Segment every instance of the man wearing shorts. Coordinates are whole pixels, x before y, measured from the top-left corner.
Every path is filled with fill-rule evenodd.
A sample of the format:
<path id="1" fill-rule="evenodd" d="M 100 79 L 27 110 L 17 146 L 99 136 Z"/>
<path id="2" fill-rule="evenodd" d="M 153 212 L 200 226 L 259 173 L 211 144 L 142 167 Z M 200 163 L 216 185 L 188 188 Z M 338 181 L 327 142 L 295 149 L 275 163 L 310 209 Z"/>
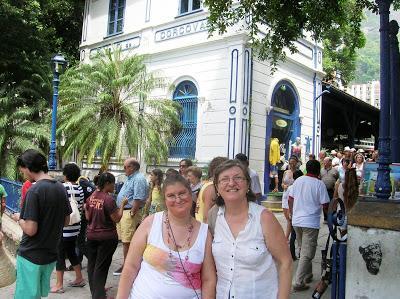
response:
<path id="1" fill-rule="evenodd" d="M 123 249 L 124 261 L 128 252 L 131 239 L 142 217 L 142 211 L 148 196 L 149 188 L 145 176 L 139 172 L 140 164 L 133 158 L 129 158 L 124 161 L 124 169 L 127 179 L 117 196 L 117 204 L 119 208 L 124 198 L 128 198 L 128 204 L 124 207 L 123 215 L 119 223 L 117 223 L 117 231 L 123 245 Z M 117 276 L 121 275 L 122 267 L 121 267 L 112 274 Z"/>
<path id="2" fill-rule="evenodd" d="M 28 191 L 22 208 L 18 222 L 23 232 L 22 239 L 17 254 L 17 278 L 14 299 L 34 299 L 48 296 L 50 285 L 50 276 L 55 266 L 57 255 L 57 246 L 62 235 L 63 226 L 68 224 L 70 212 L 72 212 L 65 189 L 61 183 L 56 181 L 47 174 L 48 168 L 46 159 L 42 154 L 35 150 L 30 149 L 24 152 L 17 160 L 17 166 L 21 172 L 28 180 L 36 182 Z"/>

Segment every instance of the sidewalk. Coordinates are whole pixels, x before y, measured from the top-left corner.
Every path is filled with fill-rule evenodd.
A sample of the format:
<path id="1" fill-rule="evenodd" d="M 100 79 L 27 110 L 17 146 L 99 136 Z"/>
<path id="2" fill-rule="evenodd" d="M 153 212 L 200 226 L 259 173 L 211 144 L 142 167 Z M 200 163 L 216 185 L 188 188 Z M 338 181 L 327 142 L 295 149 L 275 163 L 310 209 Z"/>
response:
<path id="1" fill-rule="evenodd" d="M 300 292 L 292 293 L 290 297 L 292 299 L 310 299 L 313 291 L 320 278 L 321 251 L 325 246 L 328 233 L 327 225 L 321 224 L 321 229 L 319 234 L 317 251 L 313 263 L 313 270 L 314 278 L 310 285 L 310 289 L 306 291 Z M 68 287 L 68 282 L 74 280 L 74 272 L 68 271 L 70 272 L 65 272 L 64 279 L 64 284 L 65 294 L 49 294 L 48 298 L 53 299 L 91 299 L 89 284 L 82 288 L 76 288 Z M 122 256 L 122 244 L 119 244 L 117 249 L 114 254 L 113 261 L 110 268 L 108 277 L 106 287 L 111 287 L 107 294 L 111 297 L 115 297 L 117 292 L 119 277 L 113 276 L 112 273 L 121 266 L 123 261 Z M 13 298 L 15 286 L 15 282 L 13 285 L 0 289 L 0 298 Z M 276 213 L 275 215 L 283 227 L 286 227 L 286 222 L 282 213 Z M 86 280 L 87 278 L 86 259 L 84 259 L 83 268 L 82 272 Z M 330 298 L 330 286 L 324 294 L 323 298 Z M 51 280 L 51 286 L 55 284 L 56 279 L 54 271 Z M 297 262 L 294 262 L 293 267 L 293 276 L 297 267 Z M 262 299 L 260 298 L 253 298 L 256 299 Z"/>

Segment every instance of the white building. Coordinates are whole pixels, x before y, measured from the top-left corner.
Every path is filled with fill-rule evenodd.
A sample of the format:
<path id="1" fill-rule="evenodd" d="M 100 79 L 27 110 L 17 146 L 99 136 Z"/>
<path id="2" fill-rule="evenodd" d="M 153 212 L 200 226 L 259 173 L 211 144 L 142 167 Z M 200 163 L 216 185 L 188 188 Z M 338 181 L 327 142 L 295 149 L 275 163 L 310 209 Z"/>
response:
<path id="1" fill-rule="evenodd" d="M 288 149 L 296 137 L 300 136 L 303 144 L 303 156 L 307 152 L 318 152 L 320 143 L 318 127 L 313 132 L 313 123 L 319 123 L 321 100 L 313 101 L 321 92 L 322 68 L 322 47 L 307 37 L 296 42 L 299 53 L 289 54 L 287 60 L 279 66 L 277 71 L 272 75 L 269 63 L 258 59 L 252 52 L 248 36 L 239 24 L 223 36 L 215 35 L 208 39 L 207 22 L 207 9 L 203 7 L 200 0 L 86 0 L 81 48 L 81 60 L 87 62 L 92 54 L 99 50 L 112 45 L 118 45 L 135 53 L 150 54 L 147 64 L 149 69 L 162 71 L 177 88 L 173 93 L 165 91 L 165 95 L 180 102 L 184 108 L 182 119 L 184 129 L 177 137 L 177 147 L 171 149 L 171 157 L 179 158 L 188 157 L 196 160 L 200 163 L 206 163 L 216 156 L 227 156 L 231 158 L 241 152 L 249 156 L 250 166 L 258 172 L 262 181 L 267 178 L 268 169 L 269 143 L 270 137 L 277 137 Z"/>
<path id="2" fill-rule="evenodd" d="M 354 84 L 347 88 L 347 92 L 352 95 L 364 101 L 377 108 L 380 108 L 380 81 L 371 81 L 371 82 L 364 84 Z"/>

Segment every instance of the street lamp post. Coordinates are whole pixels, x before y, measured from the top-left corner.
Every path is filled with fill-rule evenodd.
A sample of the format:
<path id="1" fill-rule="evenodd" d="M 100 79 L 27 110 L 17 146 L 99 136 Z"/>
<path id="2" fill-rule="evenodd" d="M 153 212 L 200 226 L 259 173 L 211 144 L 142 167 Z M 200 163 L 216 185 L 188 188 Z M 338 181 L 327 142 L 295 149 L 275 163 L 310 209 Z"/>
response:
<path id="1" fill-rule="evenodd" d="M 379 9 L 380 21 L 380 104 L 380 112 L 379 135 L 378 147 L 379 153 L 377 175 L 375 186 L 376 197 L 383 200 L 388 200 L 391 193 L 390 170 L 391 157 L 390 142 L 390 59 L 389 36 L 389 11 L 392 0 L 376 0 Z"/>
<path id="2" fill-rule="evenodd" d="M 64 57 L 60 54 L 55 54 L 51 60 L 51 64 L 53 72 L 53 95 L 52 116 L 51 137 L 49 157 L 49 170 L 56 170 L 57 166 L 56 155 L 56 125 L 57 115 L 58 95 L 59 81 L 60 83 L 59 76 L 65 68 L 67 64 L 67 62 Z"/>

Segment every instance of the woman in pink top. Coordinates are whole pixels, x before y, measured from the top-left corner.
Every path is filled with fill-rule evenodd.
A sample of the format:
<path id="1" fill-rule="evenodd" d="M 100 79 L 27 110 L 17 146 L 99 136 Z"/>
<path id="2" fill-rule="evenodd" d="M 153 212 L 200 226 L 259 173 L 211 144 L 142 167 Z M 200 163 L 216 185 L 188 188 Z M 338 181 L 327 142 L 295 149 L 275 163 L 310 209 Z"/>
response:
<path id="1" fill-rule="evenodd" d="M 206 224 L 198 222 L 191 216 L 192 198 L 191 189 L 187 180 L 180 175 L 167 177 L 163 185 L 162 191 L 165 199 L 166 211 L 159 212 L 149 216 L 144 220 L 135 233 L 132 239 L 119 284 L 117 298 L 122 299 L 132 298 L 151 299 L 163 298 L 184 299 L 215 298 L 216 275 L 215 268 L 211 252 L 211 237 Z"/>

